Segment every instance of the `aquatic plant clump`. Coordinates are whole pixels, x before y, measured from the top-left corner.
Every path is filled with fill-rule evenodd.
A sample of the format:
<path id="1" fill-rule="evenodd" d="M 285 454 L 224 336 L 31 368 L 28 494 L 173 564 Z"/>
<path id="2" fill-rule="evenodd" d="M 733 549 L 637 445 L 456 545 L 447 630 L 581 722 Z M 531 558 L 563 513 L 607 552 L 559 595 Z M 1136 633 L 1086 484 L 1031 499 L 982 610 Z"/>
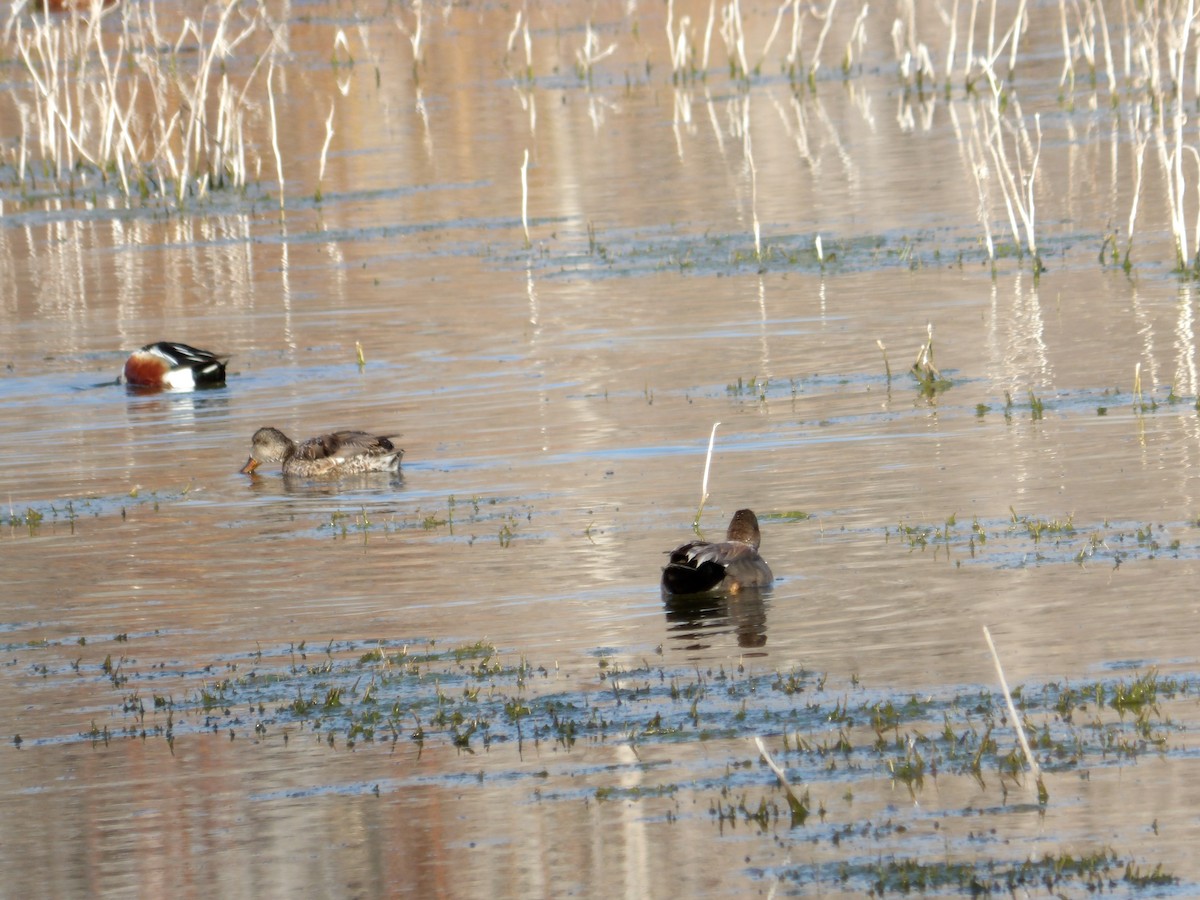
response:
<path id="1" fill-rule="evenodd" d="M 107 654 L 94 677 L 122 694 L 103 739 L 168 737 L 213 731 L 248 732 L 262 736 L 311 734 L 333 745 L 445 741 L 467 752 L 486 752 L 493 744 L 550 741 L 569 749 L 578 741 L 647 744 L 767 735 L 793 776 L 807 784 L 844 780 L 837 772 L 843 767 L 897 780 L 918 791 L 927 773 L 1007 780 L 1022 775 L 1012 756 L 1015 742 L 1002 697 L 990 690 L 964 688 L 942 695 L 893 695 L 867 689 L 854 679 L 843 691 L 833 690 L 826 675 L 800 670 L 755 673 L 742 670 L 671 671 L 648 664 L 624 670 L 602 657 L 595 681 L 565 688 L 554 670 L 522 658 L 508 659 L 487 641 L 443 649 L 435 645 L 343 644 L 312 650 L 305 643 L 207 666 L 208 677 L 181 695 L 160 693 L 161 672 L 140 672 L 125 653 Z M 1033 751 L 1046 771 L 1109 764 L 1113 756 L 1135 758 L 1148 751 L 1172 753 L 1174 726 L 1167 708 L 1195 695 L 1195 677 L 1165 677 L 1154 671 L 1076 685 L 1055 683 L 1015 689 L 1014 700 L 1032 734 Z M 79 737 L 97 741 L 95 729 L 83 729 Z"/>
<path id="2" fill-rule="evenodd" d="M 1148 869 L 1129 857 L 1124 858 L 1110 847 L 1082 854 L 1053 854 L 1016 861 L 932 861 L 890 854 L 871 862 L 855 862 L 824 865 L 815 873 L 808 867 L 787 867 L 775 873 L 781 881 L 800 884 L 825 883 L 863 886 L 870 896 L 968 894 L 974 897 L 1038 896 L 1042 893 L 1078 889 L 1097 894 L 1125 891 L 1150 890 L 1176 885 L 1179 881 L 1158 865 Z"/>
<path id="3" fill-rule="evenodd" d="M 967 885 L 985 895 L 1024 885 L 1093 884 L 1132 890 L 1174 884 L 1176 877 L 1159 865 L 1104 847 L 1085 855 L 1015 859 L 1004 843 L 975 843 L 971 862 L 938 862 L 914 849 L 930 820 L 1003 816 L 1038 807 L 1003 697 L 991 688 L 963 686 L 934 694 L 903 694 L 866 688 L 855 675 L 836 686 L 827 675 L 804 669 L 751 672 L 742 666 L 684 670 L 643 663 L 626 669 L 602 652 L 592 678 L 568 675 L 481 641 L 444 648 L 430 642 L 347 642 L 311 648 L 304 642 L 228 658 L 175 674 L 159 664 L 139 665 L 133 647 L 143 636 L 124 634 L 107 641 L 82 639 L 68 650 L 77 660 L 61 671 L 41 662 L 58 649 L 54 641 L 3 648 L 32 666 L 39 680 L 60 677 L 92 685 L 99 696 L 74 736 L 18 733 L 12 741 L 23 753 L 66 741 L 87 742 L 99 750 L 122 741 L 163 742 L 172 754 L 212 737 L 241 743 L 245 752 L 307 739 L 327 752 L 378 753 L 411 760 L 436 751 L 441 777 L 453 780 L 483 764 L 508 778 L 537 777 L 540 798 L 694 806 L 721 832 L 744 827 L 774 839 L 816 841 L 836 851 L 843 862 L 815 868 L 785 865 L 758 875 L 784 881 L 838 883 L 876 892 L 952 890 Z M 1052 786 L 1042 809 L 1069 802 L 1067 785 L 1146 758 L 1183 758 L 1193 740 L 1195 699 L 1200 675 L 1165 675 L 1153 669 L 1092 681 L 1021 686 L 1011 693 L 1033 753 Z M 596 766 L 594 752 L 627 747 L 642 766 L 661 759 L 654 782 L 631 789 L 613 765 Z M 977 796 L 980 810 L 939 809 L 945 796 Z M 588 771 L 588 779 L 546 782 L 549 757 L 560 775 Z M 895 838 L 896 852 L 879 854 L 881 840 Z M 935 829 L 932 838 L 940 848 L 950 836 Z M 911 801 L 894 805 L 897 792 Z"/>
<path id="4" fill-rule="evenodd" d="M 1079 566 L 1106 564 L 1116 568 L 1131 559 L 1154 559 L 1163 555 L 1179 558 L 1192 556 L 1197 549 L 1185 546 L 1173 533 L 1191 527 L 1193 523 L 1159 523 L 1115 522 L 1077 523 L 1072 516 L 1056 517 L 1038 517 L 1012 511 L 1008 520 L 974 518 L 969 526 L 959 524 L 953 513 L 941 525 L 901 521 L 884 532 L 884 540 L 916 553 L 929 551 L 934 558 L 944 558 L 957 566 L 986 565 L 998 568 L 1017 568 L 1072 563 Z"/>

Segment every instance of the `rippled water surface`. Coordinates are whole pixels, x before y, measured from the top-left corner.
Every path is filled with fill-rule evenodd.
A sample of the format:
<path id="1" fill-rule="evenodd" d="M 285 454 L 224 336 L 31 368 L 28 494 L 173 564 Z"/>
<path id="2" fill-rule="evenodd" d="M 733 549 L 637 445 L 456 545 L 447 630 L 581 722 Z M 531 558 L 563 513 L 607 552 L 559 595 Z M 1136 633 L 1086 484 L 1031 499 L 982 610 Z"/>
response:
<path id="1" fill-rule="evenodd" d="M 180 209 L 120 198 L 96 176 L 61 194 L 16 176 L 18 144 L 5 144 L 1 173 L 0 567 L 0 731 L 5 741 L 0 855 L 12 895 L 375 896 L 723 895 L 975 889 L 1192 895 L 1196 890 L 1197 569 L 1200 556 L 1200 381 L 1192 281 L 1174 275 L 1161 165 L 1148 150 L 1131 271 L 1112 263 L 1108 235 L 1125 248 L 1136 166 L 1127 110 L 1099 86 L 1062 88 L 1058 10 L 1027 35 L 1005 111 L 1010 153 L 1043 129 L 1036 185 L 1042 273 L 1015 248 L 998 182 L 984 200 L 999 259 L 989 262 L 973 170 L 1000 166 L 977 142 L 989 91 L 918 90 L 892 54 L 893 9 L 869 10 L 859 64 L 791 82 L 784 67 L 791 17 L 750 79 L 732 78 L 717 34 L 706 78 L 671 77 L 665 7 L 565 4 L 526 7 L 531 64 L 512 8 L 424 7 L 420 61 L 413 61 L 414 8 L 307 4 L 271 10 L 282 44 L 273 83 L 284 184 L 278 185 L 265 94 L 248 136 L 260 160 L 252 188 L 197 196 Z M 718 421 L 700 532 L 714 539 L 740 506 L 758 512 L 775 589 L 693 603 L 664 602 L 657 585 L 666 549 L 693 538 L 710 432 Z M 403 473 L 316 482 L 237 472 L 262 424 L 302 437 L 342 427 L 399 435 Z M 129 350 L 165 338 L 230 354 L 227 386 L 193 393 L 133 394 L 113 382 Z M 1038 804 L 981 628 L 989 626 L 1033 736 L 1050 798 Z M 943 384 L 927 394 L 907 371 L 931 326 Z M 0 121 L 18 135 L 25 70 L 10 63 Z M 799 818 L 752 740 L 761 736 L 809 810 Z M 949 32 L 931 4 L 914 5 L 940 66 Z M 765 48 L 776 12 L 745 9 L 748 47 Z M 838 8 L 828 61 L 844 53 L 858 11 Z M 172 35 L 201 9 L 158 4 Z M 822 22 L 808 13 L 800 44 L 813 54 Z M 589 16 L 603 57 L 583 69 Z M 708 9 L 696 6 L 687 26 L 699 48 Z M 528 151 L 528 241 L 522 219 L 522 166 Z M 317 197 L 328 108 L 334 129 Z M 228 66 L 244 76 L 256 60 L 234 53 Z"/>

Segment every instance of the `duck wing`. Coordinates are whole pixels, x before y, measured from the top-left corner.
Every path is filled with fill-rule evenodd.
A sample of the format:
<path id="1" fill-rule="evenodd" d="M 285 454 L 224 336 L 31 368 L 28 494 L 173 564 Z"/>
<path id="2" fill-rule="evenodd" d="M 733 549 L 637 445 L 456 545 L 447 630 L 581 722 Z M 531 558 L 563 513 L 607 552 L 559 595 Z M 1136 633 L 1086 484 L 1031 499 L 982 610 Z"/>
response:
<path id="1" fill-rule="evenodd" d="M 739 541 L 725 541 L 716 543 L 694 542 L 687 554 L 687 558 L 694 566 L 710 562 L 726 567 L 745 560 L 758 557 L 758 552 L 752 545 Z"/>
<path id="2" fill-rule="evenodd" d="M 321 460 L 334 458 L 345 459 L 361 455 L 384 455 L 394 452 L 395 448 L 388 437 L 372 435 L 366 432 L 346 430 L 320 435 L 309 439 L 300 444 L 295 455 L 297 459 L 314 460 Z"/>
<path id="3" fill-rule="evenodd" d="M 671 594 L 689 594 L 702 593 L 720 588 L 735 591 L 742 587 L 766 587 L 773 582 L 773 574 L 754 546 L 741 541 L 726 541 L 715 543 L 694 541 L 670 551 L 669 561 L 663 572 L 662 587 Z"/>
<path id="4" fill-rule="evenodd" d="M 224 367 L 228 361 L 228 357 L 221 357 L 207 350 L 200 349 L 180 342 L 161 341 L 142 348 L 142 352 L 150 353 L 161 357 L 174 366 L 184 366 L 203 371 L 215 371 L 217 367 Z"/>
<path id="5" fill-rule="evenodd" d="M 725 569 L 722 564 L 710 558 L 710 550 L 714 545 L 704 541 L 692 541 L 669 552 L 669 561 L 662 573 L 662 589 L 668 593 L 680 595 L 704 593 L 718 587 L 725 577 Z"/>

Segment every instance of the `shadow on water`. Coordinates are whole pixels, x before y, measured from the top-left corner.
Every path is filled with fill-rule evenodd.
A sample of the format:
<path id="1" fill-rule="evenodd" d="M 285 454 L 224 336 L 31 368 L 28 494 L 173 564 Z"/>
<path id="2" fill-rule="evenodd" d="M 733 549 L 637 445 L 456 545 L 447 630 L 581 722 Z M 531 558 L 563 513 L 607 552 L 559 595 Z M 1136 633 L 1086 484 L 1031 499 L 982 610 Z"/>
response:
<path id="1" fill-rule="evenodd" d="M 764 657 L 768 655 L 764 649 L 767 642 L 767 601 L 772 591 L 752 588 L 744 588 L 735 593 L 681 596 L 665 594 L 663 598 L 669 637 L 687 651 L 707 650 L 713 646 L 716 638 L 729 634 L 735 634 L 738 647 L 747 651 L 746 656 Z"/>

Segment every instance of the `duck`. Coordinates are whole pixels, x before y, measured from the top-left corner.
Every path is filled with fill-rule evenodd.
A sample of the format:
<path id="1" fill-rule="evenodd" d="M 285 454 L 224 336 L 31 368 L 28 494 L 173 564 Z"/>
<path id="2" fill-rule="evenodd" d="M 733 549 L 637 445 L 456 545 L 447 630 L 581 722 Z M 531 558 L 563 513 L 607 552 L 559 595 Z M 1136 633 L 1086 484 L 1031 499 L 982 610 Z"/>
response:
<path id="1" fill-rule="evenodd" d="M 125 362 L 122 379 L 128 386 L 140 388 L 183 390 L 225 385 L 228 357 L 222 358 L 211 352 L 178 342 L 161 341 L 149 344 L 132 353 Z"/>
<path id="2" fill-rule="evenodd" d="M 398 471 L 404 451 L 393 444 L 389 436 L 377 436 L 363 431 L 347 430 L 332 432 L 309 438 L 298 444 L 275 427 L 261 427 L 254 434 L 249 458 L 240 471 L 244 474 L 252 474 L 261 463 L 281 462 L 284 476 L 319 478 L 374 472 Z"/>
<path id="3" fill-rule="evenodd" d="M 735 593 L 745 588 L 767 588 L 773 583 L 773 572 L 759 553 L 761 538 L 758 519 L 751 509 L 739 509 L 733 514 L 726 533 L 726 539 L 720 542 L 692 541 L 669 551 L 669 561 L 662 574 L 662 591 L 668 595 L 700 594 L 715 591 Z"/>

